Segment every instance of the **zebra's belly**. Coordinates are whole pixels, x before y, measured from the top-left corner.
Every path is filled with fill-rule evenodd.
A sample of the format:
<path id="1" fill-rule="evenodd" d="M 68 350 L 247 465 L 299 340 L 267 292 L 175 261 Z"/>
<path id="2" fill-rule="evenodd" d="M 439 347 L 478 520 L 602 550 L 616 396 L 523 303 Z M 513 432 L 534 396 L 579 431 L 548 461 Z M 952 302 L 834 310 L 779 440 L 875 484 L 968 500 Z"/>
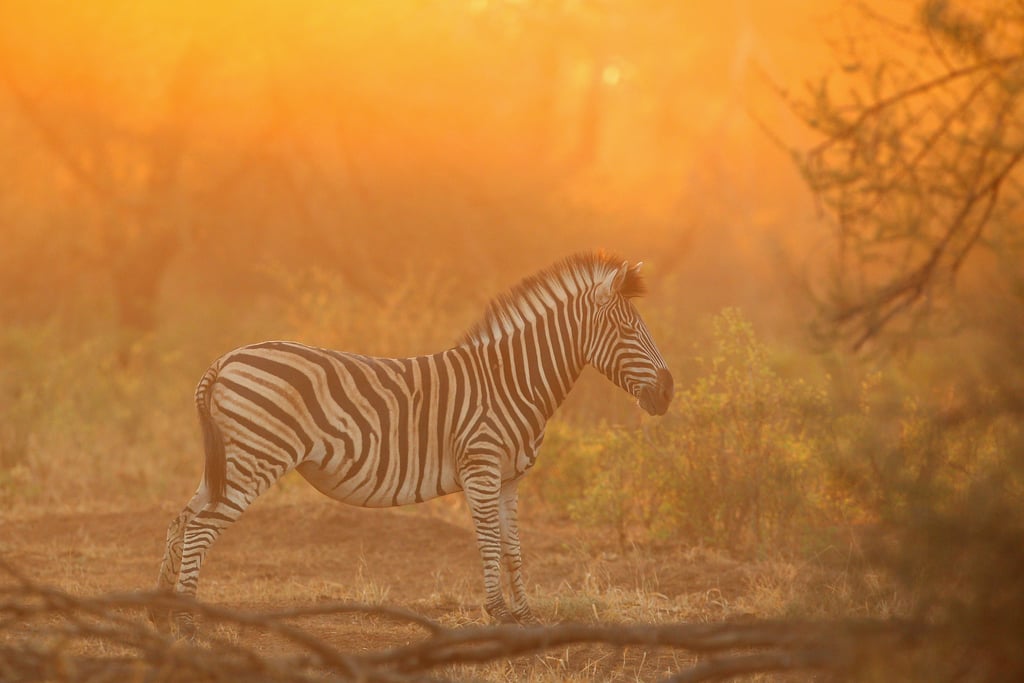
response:
<path id="1" fill-rule="evenodd" d="M 432 477 L 419 477 L 417 472 L 405 471 L 406 476 L 384 476 L 376 469 L 367 467 L 365 473 L 332 470 L 323 468 L 316 461 L 304 461 L 296 469 L 309 483 L 326 496 L 353 505 L 365 507 L 393 507 L 421 502 L 462 490 L 456 481 L 443 477 L 438 477 L 434 472 Z"/>

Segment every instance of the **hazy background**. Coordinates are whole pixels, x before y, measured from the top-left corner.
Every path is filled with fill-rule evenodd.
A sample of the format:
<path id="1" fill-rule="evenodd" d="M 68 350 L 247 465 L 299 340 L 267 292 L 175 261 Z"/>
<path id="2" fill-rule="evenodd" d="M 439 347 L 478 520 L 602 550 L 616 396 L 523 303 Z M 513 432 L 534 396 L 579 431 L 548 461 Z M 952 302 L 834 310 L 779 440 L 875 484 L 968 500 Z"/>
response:
<path id="1" fill-rule="evenodd" d="M 841 35 L 842 2 L 430 2 L 397 0 L 386 2 L 189 2 L 5 3 L 0 13 L 0 230 L 0 315 L 12 322 L 73 318 L 81 333 L 113 327 L 149 332 L 174 323 L 236 327 L 267 302 L 290 296 L 289 284 L 316 271 L 338 281 L 337 296 L 385 301 L 404 288 L 437 290 L 431 306 L 480 309 L 491 296 L 527 274 L 575 250 L 603 247 L 647 262 L 654 296 L 670 299 L 684 318 L 735 303 L 772 328 L 791 327 L 804 313 L 788 281 L 829 237 L 792 162 L 759 128 L 750 112 L 790 145 L 810 139 L 758 73 L 795 87 L 831 68 L 827 34 Z M 398 348 L 367 338 L 344 340 L 367 352 L 415 354 L 435 349 L 416 345 Z M 284 320 L 261 323 L 265 334 L 285 334 Z M 437 330 L 438 339 L 454 340 L 461 329 Z"/>

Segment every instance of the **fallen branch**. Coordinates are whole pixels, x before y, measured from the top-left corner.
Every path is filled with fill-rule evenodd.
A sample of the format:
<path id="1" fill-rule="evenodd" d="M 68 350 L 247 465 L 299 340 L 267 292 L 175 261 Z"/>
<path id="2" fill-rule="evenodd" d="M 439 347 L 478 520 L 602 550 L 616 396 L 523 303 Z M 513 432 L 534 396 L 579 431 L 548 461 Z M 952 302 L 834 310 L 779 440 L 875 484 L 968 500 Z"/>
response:
<path id="1" fill-rule="evenodd" d="M 8 588 L 0 588 L 0 679 L 7 681 L 70 681 L 131 680 L 161 682 L 205 680 L 286 682 L 329 681 L 365 681 L 398 682 L 453 679 L 433 677 L 456 665 L 506 660 L 575 645 L 669 649 L 703 657 L 695 665 L 664 679 L 671 682 L 719 680 L 764 672 L 822 671 L 843 675 L 855 670 L 866 653 L 906 647 L 923 633 L 922 625 L 899 621 L 753 621 L 740 623 L 633 625 L 595 624 L 565 624 L 532 627 L 482 626 L 451 628 L 402 608 L 352 603 L 336 603 L 262 613 L 218 607 L 166 593 L 144 592 L 81 597 L 33 583 L 0 559 L 0 568 L 14 580 Z M 370 653 L 347 652 L 293 624 L 299 617 L 353 615 L 391 620 L 425 629 L 423 640 Z M 196 642 L 159 632 L 143 616 L 150 613 L 188 612 L 202 619 L 205 631 L 216 632 L 216 626 L 232 626 L 275 635 L 293 645 L 297 654 L 268 656 L 248 645 L 211 636 Z"/>

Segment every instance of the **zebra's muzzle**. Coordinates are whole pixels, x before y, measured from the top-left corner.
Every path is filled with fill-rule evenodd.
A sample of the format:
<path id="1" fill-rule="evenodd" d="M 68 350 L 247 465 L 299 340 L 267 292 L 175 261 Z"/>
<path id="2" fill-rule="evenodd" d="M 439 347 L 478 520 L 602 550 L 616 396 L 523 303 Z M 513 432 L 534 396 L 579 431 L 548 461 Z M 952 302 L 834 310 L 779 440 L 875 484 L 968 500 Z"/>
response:
<path id="1" fill-rule="evenodd" d="M 639 394 L 638 403 L 648 414 L 660 416 L 666 413 L 674 392 L 674 381 L 670 372 L 663 368 L 658 370 L 657 376 L 654 383 L 643 388 Z"/>

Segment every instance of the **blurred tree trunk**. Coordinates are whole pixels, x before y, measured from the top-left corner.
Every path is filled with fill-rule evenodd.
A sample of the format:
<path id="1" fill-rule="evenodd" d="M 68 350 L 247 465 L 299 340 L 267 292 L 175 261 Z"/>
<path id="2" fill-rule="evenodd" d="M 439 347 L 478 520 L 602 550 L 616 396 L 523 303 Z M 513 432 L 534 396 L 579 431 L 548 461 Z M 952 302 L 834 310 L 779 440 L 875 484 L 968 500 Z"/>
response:
<path id="1" fill-rule="evenodd" d="M 140 151 L 147 174 L 131 215 L 122 214 L 117 218 L 135 221 L 134 230 L 127 226 L 114 226 L 112 233 L 120 238 L 117 248 L 112 251 L 110 267 L 121 327 L 146 333 L 155 327 L 160 284 L 169 265 L 179 249 L 189 211 L 180 176 L 196 92 L 207 55 L 192 44 L 178 62 L 167 88 L 164 117 L 144 139 Z"/>
<path id="2" fill-rule="evenodd" d="M 149 133 L 120 129 L 98 115 L 89 115 L 76 106 L 65 107 L 63 120 L 23 89 L 7 63 L 0 67 L 0 76 L 27 119 L 55 159 L 98 206 L 99 252 L 91 260 L 109 274 L 118 324 L 129 335 L 124 344 L 130 347 L 132 338 L 152 330 L 156 324 L 160 284 L 182 241 L 186 216 L 190 213 L 180 177 L 195 91 L 200 80 L 204 55 L 192 48 L 180 60 L 166 90 L 166 110 Z"/>

